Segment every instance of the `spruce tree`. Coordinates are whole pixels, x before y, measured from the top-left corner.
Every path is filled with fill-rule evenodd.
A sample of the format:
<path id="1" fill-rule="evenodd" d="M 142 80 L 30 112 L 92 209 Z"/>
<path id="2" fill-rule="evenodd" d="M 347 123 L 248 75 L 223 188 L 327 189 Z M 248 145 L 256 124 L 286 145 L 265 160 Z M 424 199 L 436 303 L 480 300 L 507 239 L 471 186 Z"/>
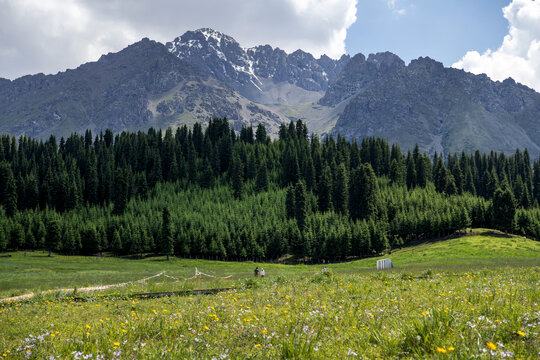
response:
<path id="1" fill-rule="evenodd" d="M 287 188 L 286 195 L 285 203 L 286 211 L 286 218 L 291 219 L 295 218 L 296 207 L 295 206 L 295 191 L 294 187 L 291 185 Z"/>
<path id="2" fill-rule="evenodd" d="M 118 255 L 121 253 L 122 249 L 122 244 L 120 234 L 118 230 L 116 228 L 113 233 L 113 236 L 111 244 L 111 250 L 116 254 L 114 255 Z"/>
<path id="3" fill-rule="evenodd" d="M 406 184 L 406 180 L 405 182 L 406 177 L 405 168 L 402 162 L 395 159 L 394 158 L 391 162 L 390 169 L 390 173 L 389 175 L 391 182 L 399 186 L 402 186 Z"/>
<path id="4" fill-rule="evenodd" d="M 374 171 L 369 163 L 365 163 L 351 173 L 350 187 L 349 196 L 350 194 L 349 205 L 350 216 L 354 219 L 366 219 L 376 213 L 376 201 L 378 189 L 377 184 L 377 180 Z"/>
<path id="5" fill-rule="evenodd" d="M 166 255 L 167 261 L 169 260 L 169 256 L 174 254 L 174 250 L 173 231 L 170 213 L 167 207 L 164 207 L 162 214 L 162 232 L 161 230 L 162 238 L 162 250 Z"/>
<path id="6" fill-rule="evenodd" d="M 52 251 L 57 249 L 61 242 L 61 231 L 59 221 L 54 219 L 55 220 L 49 220 L 47 224 L 45 243 L 45 245 L 49 252 L 48 255 L 50 258 Z"/>
<path id="7" fill-rule="evenodd" d="M 300 232 L 304 231 L 306 224 L 306 219 L 308 210 L 307 205 L 307 200 L 306 187 L 303 181 L 299 181 L 295 187 L 295 217 L 297 221 Z"/>
<path id="8" fill-rule="evenodd" d="M 318 192 L 318 207 L 321 212 L 326 212 L 332 208 L 332 178 L 329 166 L 325 165 L 323 169 L 320 181 L 318 185 L 317 194 Z"/>
<path id="9" fill-rule="evenodd" d="M 255 191 L 258 193 L 266 191 L 268 191 L 269 182 L 268 178 L 266 162 L 265 162 L 264 158 L 260 158 L 258 161 L 257 165 L 257 169 L 255 181 Z"/>
<path id="10" fill-rule="evenodd" d="M 117 169 L 115 172 L 115 185 L 114 202 L 114 206 L 113 213 L 118 215 L 123 214 L 127 206 L 128 201 L 129 181 L 127 177 L 127 172 L 122 169 Z"/>
<path id="11" fill-rule="evenodd" d="M 414 188 L 417 184 L 417 175 L 416 170 L 415 163 L 412 157 L 409 152 L 409 154 L 406 161 L 406 183 L 408 188 L 410 189 Z"/>
<path id="12" fill-rule="evenodd" d="M 333 194 L 332 197 L 334 208 L 338 213 L 345 214 L 347 213 L 349 202 L 349 192 L 348 179 L 347 172 L 343 163 L 341 163 L 337 168 L 336 174 L 334 180 Z"/>
<path id="13" fill-rule="evenodd" d="M 268 142 L 268 138 L 265 126 L 261 123 L 259 123 L 257 127 L 255 138 L 256 138 L 256 142 L 259 144 L 267 144 Z"/>
<path id="14" fill-rule="evenodd" d="M 235 154 L 232 161 L 231 175 L 233 194 L 236 199 L 241 199 L 243 191 L 243 176 L 244 174 L 243 165 L 238 155 Z"/>
<path id="15" fill-rule="evenodd" d="M 516 204 L 514 196 L 509 188 L 505 187 L 506 188 L 499 188 L 494 192 L 493 199 L 493 211 L 492 215 L 493 221 L 493 225 L 498 229 L 508 232 L 513 229 L 513 224 L 516 211 Z"/>
<path id="16" fill-rule="evenodd" d="M 0 163 L 0 193 L 2 196 L 0 199 L 0 204 L 3 205 L 7 216 L 10 217 L 14 215 L 17 210 L 18 200 L 17 188 L 16 181 L 14 177 L 12 169 L 10 164 L 6 162 Z"/>

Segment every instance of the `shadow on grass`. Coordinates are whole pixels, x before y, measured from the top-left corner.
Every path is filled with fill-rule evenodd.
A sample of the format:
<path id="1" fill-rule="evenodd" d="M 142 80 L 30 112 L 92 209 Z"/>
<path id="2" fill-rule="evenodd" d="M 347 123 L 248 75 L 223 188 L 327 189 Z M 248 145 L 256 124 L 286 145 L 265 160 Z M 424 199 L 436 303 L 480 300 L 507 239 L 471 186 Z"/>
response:
<path id="1" fill-rule="evenodd" d="M 483 236 L 487 236 L 499 238 L 512 238 L 515 236 L 511 234 L 507 234 L 500 232 L 492 230 L 487 230 L 479 233 L 477 234 Z"/>

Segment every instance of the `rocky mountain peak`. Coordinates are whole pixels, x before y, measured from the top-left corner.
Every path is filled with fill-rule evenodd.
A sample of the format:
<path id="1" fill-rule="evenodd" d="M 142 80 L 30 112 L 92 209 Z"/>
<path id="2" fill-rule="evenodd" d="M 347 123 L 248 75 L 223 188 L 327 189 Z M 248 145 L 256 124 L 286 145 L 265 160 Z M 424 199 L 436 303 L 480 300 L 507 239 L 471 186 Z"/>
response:
<path id="1" fill-rule="evenodd" d="M 204 28 L 194 31 L 189 31 L 174 40 L 166 44 L 167 49 L 176 56 L 201 68 L 210 75 L 227 84 L 251 100 L 259 100 L 265 86 L 271 83 L 287 83 L 308 91 L 321 92 L 335 79 L 349 59 L 347 55 L 336 61 L 326 56 L 316 59 L 309 53 L 299 50 L 289 54 L 278 48 L 274 48 L 269 45 L 258 46 L 247 49 L 242 47 L 232 37 L 208 28 Z"/>
<path id="2" fill-rule="evenodd" d="M 366 60 L 365 56 L 360 53 L 354 56 L 347 64 L 334 83 L 328 89 L 325 95 L 320 99 L 319 103 L 328 106 L 333 106 L 350 97 L 358 92 L 374 81 L 391 73 L 393 73 L 405 67 L 403 60 L 396 55 L 390 52 L 381 52 L 383 53 L 370 54 Z"/>
<path id="3" fill-rule="evenodd" d="M 429 57 L 420 57 L 411 61 L 408 67 L 408 69 L 414 72 L 440 73 L 445 71 L 444 65 L 442 63 L 432 59 Z"/>
<path id="4" fill-rule="evenodd" d="M 390 52 L 381 52 L 374 54 L 370 54 L 367 60 L 367 62 L 376 66 L 378 70 L 382 68 L 382 69 L 401 68 L 405 66 L 404 61 L 398 56 Z"/>

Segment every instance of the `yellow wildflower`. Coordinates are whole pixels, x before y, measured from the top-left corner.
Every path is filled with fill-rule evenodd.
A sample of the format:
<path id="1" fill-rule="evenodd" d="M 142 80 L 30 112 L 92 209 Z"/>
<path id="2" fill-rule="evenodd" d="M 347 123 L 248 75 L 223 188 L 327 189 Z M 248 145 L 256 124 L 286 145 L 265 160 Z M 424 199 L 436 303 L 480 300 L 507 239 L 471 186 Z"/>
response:
<path id="1" fill-rule="evenodd" d="M 527 336 L 526 335 L 526 333 L 522 331 L 517 331 L 517 334 L 523 337 Z"/>
<path id="2" fill-rule="evenodd" d="M 493 343 L 491 342 L 487 342 L 486 344 L 488 348 L 492 350 L 496 350 L 497 346 Z"/>
<path id="3" fill-rule="evenodd" d="M 441 353 L 445 354 L 447 351 L 445 348 L 437 347 L 436 350 Z"/>

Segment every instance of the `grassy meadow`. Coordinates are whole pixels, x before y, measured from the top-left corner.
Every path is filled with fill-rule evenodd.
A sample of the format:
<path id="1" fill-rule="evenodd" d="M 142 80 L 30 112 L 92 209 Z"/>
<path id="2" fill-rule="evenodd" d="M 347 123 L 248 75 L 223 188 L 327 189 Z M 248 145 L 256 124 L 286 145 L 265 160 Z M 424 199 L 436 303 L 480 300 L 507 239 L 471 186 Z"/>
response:
<path id="1" fill-rule="evenodd" d="M 374 271 L 377 258 L 325 265 L 288 265 L 245 262 L 239 263 L 181 259 L 166 261 L 160 257 L 136 260 L 122 258 L 48 257 L 46 253 L 11 253 L 11 257 L 0 258 L 0 298 L 31 292 L 37 294 L 24 302 L 0 302 L 0 356 L 6 358 L 99 358 L 103 359 L 162 358 L 233 359 L 258 358 L 299 359 L 360 358 L 376 359 L 439 358 L 443 359 L 500 358 L 537 359 L 539 355 L 540 301 L 540 243 L 531 240 L 478 229 L 462 237 L 396 250 L 386 256 L 393 260 L 395 268 L 389 271 Z M 54 293 L 41 293 L 48 289 L 72 288 L 137 280 L 165 271 L 180 281 L 161 276 L 145 282 L 94 292 L 69 291 Z M 204 288 L 231 288 L 218 294 L 145 298 L 130 296 L 142 292 L 199 289 Z M 207 274 L 230 278 L 224 279 L 205 277 L 184 281 L 194 275 L 195 267 Z M 256 265 L 265 267 L 267 277 L 254 279 L 251 274 Z"/>

